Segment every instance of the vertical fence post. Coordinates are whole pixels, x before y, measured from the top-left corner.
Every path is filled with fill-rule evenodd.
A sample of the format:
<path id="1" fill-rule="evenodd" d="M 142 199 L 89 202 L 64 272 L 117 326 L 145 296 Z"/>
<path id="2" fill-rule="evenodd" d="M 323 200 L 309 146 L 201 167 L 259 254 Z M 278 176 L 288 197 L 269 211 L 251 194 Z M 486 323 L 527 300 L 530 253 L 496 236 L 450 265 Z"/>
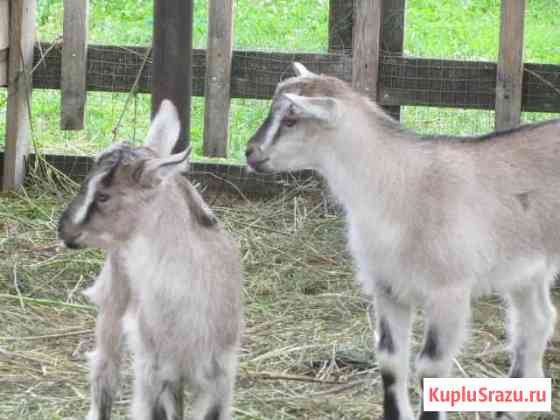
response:
<path id="1" fill-rule="evenodd" d="M 375 101 L 377 100 L 380 50 L 381 45 L 382 7 L 383 0 L 355 0 L 353 39 L 352 72 L 352 84 L 356 89 L 361 91 Z"/>
<path id="2" fill-rule="evenodd" d="M 8 57 L 9 35 L 9 5 L 8 0 L 0 0 L 0 86 L 6 86 L 7 84 Z"/>
<path id="3" fill-rule="evenodd" d="M 401 56 L 403 52 L 405 23 L 405 16 L 406 0 L 383 0 L 382 11 L 382 34 L 381 36 L 382 54 L 397 55 Z M 385 106 L 384 109 L 395 119 L 400 119 L 400 106 Z"/>
<path id="4" fill-rule="evenodd" d="M 87 57 L 87 30 L 88 0 L 64 0 L 63 44 L 61 66 L 61 130 L 80 130 L 84 128 L 84 120 L 87 95 L 86 87 Z"/>
<path id="5" fill-rule="evenodd" d="M 352 48 L 353 14 L 354 0 L 329 0 L 329 7 L 328 40 L 328 50 L 330 53 L 349 52 Z"/>
<path id="6" fill-rule="evenodd" d="M 497 69 L 495 127 L 498 131 L 514 127 L 520 124 L 523 74 L 523 43 L 525 0 L 501 0 L 501 22 L 499 55 Z"/>
<path id="7" fill-rule="evenodd" d="M 33 52 L 35 37 L 36 0 L 11 0 L 10 5 L 9 49 L 8 62 L 8 91 L 6 133 L 2 190 L 6 191 L 14 189 L 22 185 L 25 177 L 25 161 L 30 148 L 31 136 L 31 123 L 30 118 L 32 85 L 31 72 L 33 61 Z"/>
<path id="8" fill-rule="evenodd" d="M 184 150 L 190 142 L 190 117 L 192 86 L 192 28 L 193 4 L 192 0 L 154 0 L 154 12 L 152 84 L 152 117 L 156 114 L 163 99 L 170 99 L 178 110 L 181 122 L 181 130 L 179 138 L 174 150 L 176 152 Z"/>
<path id="9" fill-rule="evenodd" d="M 208 0 L 208 43 L 206 55 L 207 66 L 206 71 L 205 97 L 204 144 L 203 151 L 205 156 L 218 157 L 226 157 L 229 132 L 230 86 L 232 51 L 233 13 L 234 5 L 233 0 Z"/>

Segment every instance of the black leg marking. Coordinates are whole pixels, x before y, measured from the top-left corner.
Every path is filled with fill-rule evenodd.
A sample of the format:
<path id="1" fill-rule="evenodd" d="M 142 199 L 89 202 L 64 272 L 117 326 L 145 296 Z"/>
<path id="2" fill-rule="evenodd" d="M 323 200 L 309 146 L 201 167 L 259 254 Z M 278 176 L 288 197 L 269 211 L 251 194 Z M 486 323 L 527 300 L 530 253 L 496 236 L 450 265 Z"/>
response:
<path id="1" fill-rule="evenodd" d="M 438 360 L 441 356 L 441 350 L 438 341 L 437 330 L 432 326 L 430 326 L 427 331 L 424 345 L 420 355 L 421 358 L 426 358 L 432 360 Z M 439 420 L 439 412 L 424 411 L 423 404 L 423 397 L 421 403 L 421 412 L 419 420 Z M 422 393 L 424 389 L 423 377 L 421 380 Z"/>
<path id="2" fill-rule="evenodd" d="M 178 382 L 170 384 L 169 385 L 171 393 L 172 393 L 175 404 L 175 410 L 176 412 L 174 418 L 170 420 L 182 420 L 183 418 L 184 407 L 183 406 L 183 381 L 178 381 Z"/>
<path id="3" fill-rule="evenodd" d="M 421 415 L 419 420 L 438 420 L 439 418 L 439 412 L 431 412 L 423 411 Z"/>
<path id="4" fill-rule="evenodd" d="M 525 343 L 518 345 L 515 349 L 512 359 L 512 364 L 509 376 L 512 378 L 520 378 L 524 377 L 523 368 L 522 362 L 523 354 L 526 350 L 525 349 Z"/>
<path id="5" fill-rule="evenodd" d="M 524 378 L 522 366 L 520 361 L 516 360 L 513 365 L 509 376 L 511 377 L 509 378 Z"/>
<path id="6" fill-rule="evenodd" d="M 419 420 L 438 420 L 439 418 L 439 412 L 436 412 L 424 411 L 423 402 L 423 396 L 424 386 L 423 377 L 420 381 L 422 392 L 420 403 L 420 410 L 421 412 Z"/>
<path id="7" fill-rule="evenodd" d="M 160 401 L 156 401 L 152 411 L 152 420 L 167 420 L 167 417 L 164 408 L 159 402 Z"/>
<path id="8" fill-rule="evenodd" d="M 179 382 L 164 382 L 161 392 L 155 402 L 152 413 L 152 420 L 181 420 L 183 417 L 183 384 L 180 380 Z M 161 402 L 161 398 L 164 393 L 170 393 L 172 398 L 175 410 L 174 416 L 169 419 Z"/>
<path id="9" fill-rule="evenodd" d="M 438 342 L 437 332 L 434 327 L 430 327 L 427 332 L 426 339 L 423 349 L 420 356 L 422 358 L 427 358 L 433 360 L 438 359 L 441 355 Z"/>
<path id="10" fill-rule="evenodd" d="M 219 420 L 221 413 L 221 407 L 218 405 L 213 405 L 206 414 L 204 418 L 204 420 Z"/>
<path id="11" fill-rule="evenodd" d="M 395 383 L 395 378 L 393 374 L 384 372 L 386 373 L 382 373 L 383 386 L 384 390 L 384 402 L 383 406 L 384 416 L 384 420 L 399 420 L 400 415 L 397 403 L 394 392 L 391 388 Z"/>
<path id="12" fill-rule="evenodd" d="M 509 375 L 510 378 L 524 378 L 523 370 L 522 361 L 521 363 L 522 358 L 522 354 L 525 345 L 520 345 L 515 349 L 514 354 L 512 360 L 512 364 Z M 506 413 L 504 412 L 496 412 L 496 418 L 506 418 Z"/>
<path id="13" fill-rule="evenodd" d="M 111 418 L 112 400 L 112 396 L 108 390 L 102 389 L 98 404 L 99 410 L 99 420 L 110 420 Z"/>
<path id="14" fill-rule="evenodd" d="M 379 332 L 380 336 L 378 346 L 378 350 L 386 351 L 391 354 L 395 352 L 395 348 L 394 343 L 389 326 L 387 320 L 382 316 L 379 321 L 379 327 L 380 331 Z"/>

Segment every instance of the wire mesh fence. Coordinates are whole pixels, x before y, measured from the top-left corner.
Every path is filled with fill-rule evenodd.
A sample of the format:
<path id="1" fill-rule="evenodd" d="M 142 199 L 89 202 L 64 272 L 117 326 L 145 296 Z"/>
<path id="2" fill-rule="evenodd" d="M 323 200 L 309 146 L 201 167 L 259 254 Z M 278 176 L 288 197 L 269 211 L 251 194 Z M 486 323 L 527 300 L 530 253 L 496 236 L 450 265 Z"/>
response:
<path id="1" fill-rule="evenodd" d="M 407 105 L 401 107 L 401 120 L 405 126 L 425 134 L 476 135 L 493 130 L 496 69 L 495 61 L 498 47 L 499 1 L 481 0 L 446 2 L 445 7 L 430 1 L 407 0 L 406 10 L 392 9 L 384 22 L 383 32 L 400 32 L 403 28 L 399 16 L 406 15 L 403 55 L 385 50 L 381 60 L 380 103 L 389 106 Z M 60 87 L 61 31 L 62 1 L 43 2 L 39 12 L 39 39 L 56 41 L 42 45 L 36 50 L 33 104 L 33 137 L 39 151 L 46 154 L 92 156 L 112 142 L 126 139 L 138 143 L 145 137 L 150 114 L 151 51 L 148 45 L 151 32 L 151 1 L 141 1 L 133 12 L 116 13 L 107 8 L 108 2 L 100 1 L 91 4 L 91 41 L 110 45 L 89 45 L 87 72 L 88 96 L 86 129 L 78 132 L 60 131 L 59 126 Z M 315 72 L 329 74 L 350 81 L 352 72 L 351 46 L 352 2 L 319 0 L 290 2 L 264 0 L 253 2 L 238 0 L 235 12 L 235 49 L 232 66 L 229 154 L 228 162 L 242 163 L 245 143 L 267 115 L 270 99 L 278 82 L 292 75 L 291 63 L 298 60 Z M 555 64 L 527 66 L 524 103 L 524 110 L 560 111 L 560 72 Z M 202 159 L 202 146 L 204 111 L 205 51 L 197 48 L 193 54 L 193 90 L 191 136 L 195 160 Z M 560 21 L 559 9 L 547 9 L 552 19 L 535 21 L 539 9 L 547 8 L 546 1 L 537 1 L 528 6 L 526 34 L 534 33 L 535 25 L 549 25 L 551 32 L 557 31 L 555 23 Z M 547 57 L 560 63 L 560 51 L 552 44 L 538 44 L 539 38 L 528 36 L 526 59 Z M 206 2 L 196 2 L 194 17 L 194 47 L 204 48 L 206 40 Z M 552 117 L 554 113 L 525 112 L 523 121 L 533 121 Z M 4 138 L 5 116 L 0 113 L 0 140 Z M 0 90 L 0 105 L 6 102 L 6 90 Z M 144 46 L 123 46 L 129 42 L 143 43 Z"/>

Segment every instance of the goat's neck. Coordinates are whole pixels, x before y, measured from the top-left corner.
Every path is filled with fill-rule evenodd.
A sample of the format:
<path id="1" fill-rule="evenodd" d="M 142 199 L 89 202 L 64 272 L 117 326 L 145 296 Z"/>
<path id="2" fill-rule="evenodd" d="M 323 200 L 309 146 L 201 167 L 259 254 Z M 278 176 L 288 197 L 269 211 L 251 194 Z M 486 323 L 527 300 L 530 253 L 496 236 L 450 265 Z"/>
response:
<path id="1" fill-rule="evenodd" d="M 400 138 L 383 125 L 367 121 L 361 124 L 349 123 L 342 125 L 335 135 L 327 144 L 319 170 L 327 180 L 333 192 L 346 208 L 349 213 L 358 212 L 362 209 L 374 212 L 370 217 L 375 217 L 375 209 L 379 210 L 378 214 L 384 213 L 386 209 L 405 199 L 407 180 L 418 165 L 413 159 L 409 159 L 411 143 L 409 139 Z"/>
<path id="2" fill-rule="evenodd" d="M 144 238 L 148 238 L 155 254 L 162 254 L 156 257 L 162 257 L 166 254 L 172 256 L 176 250 L 188 242 L 185 238 L 186 233 L 184 228 L 179 228 L 190 224 L 190 212 L 185 200 L 180 197 L 180 193 L 175 185 L 171 182 L 162 188 L 160 192 L 141 210 L 145 215 L 141 219 L 145 221 L 138 229 L 137 234 Z"/>

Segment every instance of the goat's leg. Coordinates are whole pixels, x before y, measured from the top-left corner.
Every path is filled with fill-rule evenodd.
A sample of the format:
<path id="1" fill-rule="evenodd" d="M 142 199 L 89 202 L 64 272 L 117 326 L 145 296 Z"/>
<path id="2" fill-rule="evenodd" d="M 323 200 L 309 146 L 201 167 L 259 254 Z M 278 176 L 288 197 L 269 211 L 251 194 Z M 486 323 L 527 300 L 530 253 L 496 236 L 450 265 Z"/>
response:
<path id="1" fill-rule="evenodd" d="M 412 306 L 398 301 L 391 291 L 380 287 L 375 293 L 375 313 L 377 338 L 376 347 L 376 354 L 382 377 L 384 392 L 384 420 L 413 420 L 413 414 L 408 395 L 408 382 L 410 333 L 412 317 Z"/>
<path id="2" fill-rule="evenodd" d="M 134 379 L 133 394 L 131 404 L 131 418 L 135 420 L 183 420 L 183 371 L 177 360 L 177 355 L 163 352 L 158 339 L 154 336 L 152 326 L 147 322 L 146 314 L 140 310 L 126 319 L 129 344 L 134 356 Z"/>
<path id="3" fill-rule="evenodd" d="M 426 322 L 424 344 L 416 363 L 417 371 L 422 387 L 424 378 L 435 377 L 435 378 L 448 377 L 452 367 L 453 359 L 459 351 L 466 334 L 466 328 L 470 313 L 470 293 L 465 290 L 444 290 L 437 293 L 440 298 L 432 299 L 426 306 Z M 420 420 L 446 420 L 446 413 L 424 411 L 421 402 Z"/>
<path id="4" fill-rule="evenodd" d="M 236 353 L 233 351 L 223 355 L 217 360 L 211 361 L 212 367 L 209 372 L 200 372 L 197 379 L 195 397 L 193 405 L 193 420 L 231 420 L 231 403 L 236 371 Z"/>
<path id="5" fill-rule="evenodd" d="M 544 376 L 542 360 L 547 344 L 553 333 L 556 319 L 556 311 L 551 301 L 549 285 L 545 282 L 537 282 L 526 288 L 513 292 L 508 296 L 509 306 L 508 316 L 509 320 L 509 330 L 512 352 L 512 362 L 509 377 L 514 378 L 538 378 Z M 509 414 L 509 417 L 518 419 L 526 416 L 522 413 Z M 506 413 L 497 413 L 497 417 L 504 417 Z"/>
<path id="6" fill-rule="evenodd" d="M 184 411 L 183 404 L 183 380 L 175 380 L 173 381 L 166 381 L 164 382 L 162 391 L 157 401 L 155 410 L 164 414 L 165 415 L 160 414 L 161 420 L 182 420 Z M 154 420 L 159 420 L 158 416 L 154 416 Z"/>
<path id="7" fill-rule="evenodd" d="M 119 374 L 121 358 L 120 355 L 120 341 L 121 335 L 120 326 L 120 322 L 115 322 L 109 308 L 105 308 L 99 313 L 96 323 L 96 350 L 89 355 L 90 362 L 91 400 L 91 404 L 87 419 L 90 420 L 110 420 L 113 399 L 119 384 Z"/>
<path id="8" fill-rule="evenodd" d="M 543 377 L 542 358 L 548 341 L 553 334 L 556 317 L 556 312 L 550 298 L 550 292 L 548 284 L 535 284 L 528 288 L 510 293 L 508 299 L 510 304 L 508 313 L 509 321 L 510 338 L 512 346 L 512 365 L 509 377 L 515 378 L 528 377 Z"/>
<path id="9" fill-rule="evenodd" d="M 131 417 L 135 420 L 181 420 L 183 417 L 183 381 L 177 376 L 178 370 L 172 366 L 162 365 L 158 361 L 162 358 L 156 354 L 149 352 L 139 351 L 136 348 L 134 364 L 134 385 L 133 396 L 131 406 Z"/>
<path id="10" fill-rule="evenodd" d="M 154 356 L 140 351 L 136 348 L 134 354 L 134 380 L 133 393 L 131 405 L 131 418 L 135 420 L 165 420 L 165 413 L 162 408 L 157 405 L 158 399 L 163 390 L 163 382 L 158 371 L 157 362 Z"/>
<path id="11" fill-rule="evenodd" d="M 114 269 L 109 259 L 92 288 L 83 293 L 99 306 L 99 311 L 96 322 L 95 333 L 96 347 L 94 351 L 89 354 L 90 364 L 91 404 L 87 417 L 88 420 L 109 420 L 111 416 L 111 411 L 113 399 L 119 384 L 119 374 L 121 358 L 121 348 L 122 328 L 121 321 L 128 303 L 128 287 L 124 280 L 118 281 L 114 277 Z"/>

